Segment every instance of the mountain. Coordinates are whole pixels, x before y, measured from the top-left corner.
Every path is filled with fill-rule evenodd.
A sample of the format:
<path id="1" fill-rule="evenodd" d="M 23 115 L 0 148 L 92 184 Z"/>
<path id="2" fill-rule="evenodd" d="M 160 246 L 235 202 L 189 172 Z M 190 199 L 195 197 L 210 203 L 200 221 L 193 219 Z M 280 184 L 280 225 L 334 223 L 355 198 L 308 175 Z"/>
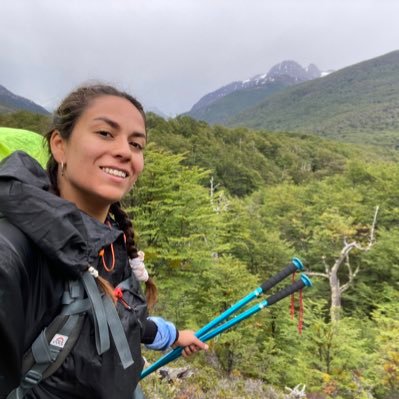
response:
<path id="1" fill-rule="evenodd" d="M 4 113 L 13 112 L 21 110 L 29 111 L 29 112 L 47 115 L 50 113 L 44 108 L 30 100 L 23 97 L 17 95 L 6 89 L 4 86 L 0 85 L 0 113 Z"/>
<path id="2" fill-rule="evenodd" d="M 289 86 L 320 77 L 322 73 L 314 64 L 310 64 L 307 68 L 304 68 L 294 61 L 284 61 L 272 67 L 267 73 L 257 75 L 250 79 L 233 82 L 216 90 L 202 97 L 186 114 L 198 120 L 204 120 L 210 123 L 224 123 L 237 113 L 254 106 L 260 103 L 269 96 Z"/>
<path id="3" fill-rule="evenodd" d="M 240 126 L 271 131 L 278 131 L 310 133 L 352 141 L 367 141 L 373 143 L 398 143 L 399 121 L 399 51 L 394 51 L 385 55 L 350 66 L 318 79 L 302 83 L 293 87 L 289 87 L 268 97 L 264 101 L 249 109 L 244 110 L 228 120 L 226 125 L 235 126 Z"/>
<path id="4" fill-rule="evenodd" d="M 149 106 L 145 106 L 145 111 L 146 113 L 151 112 L 163 118 L 164 119 L 168 119 L 171 117 L 157 107 L 155 106 L 151 106 L 151 105 Z"/>

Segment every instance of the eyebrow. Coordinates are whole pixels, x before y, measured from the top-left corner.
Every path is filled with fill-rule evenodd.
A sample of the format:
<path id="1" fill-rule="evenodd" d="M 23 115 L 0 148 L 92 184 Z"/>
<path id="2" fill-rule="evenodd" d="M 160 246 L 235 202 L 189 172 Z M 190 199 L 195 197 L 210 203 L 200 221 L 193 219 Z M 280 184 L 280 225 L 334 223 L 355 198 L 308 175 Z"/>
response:
<path id="1" fill-rule="evenodd" d="M 120 130 L 121 128 L 121 127 L 118 123 L 113 120 L 108 118 L 109 117 L 104 117 L 100 116 L 93 119 L 95 121 L 102 121 L 106 123 L 116 130 Z M 132 132 L 132 135 L 136 137 L 142 137 L 146 139 L 147 141 L 147 136 L 146 134 L 142 132 L 141 132 L 136 131 Z"/>

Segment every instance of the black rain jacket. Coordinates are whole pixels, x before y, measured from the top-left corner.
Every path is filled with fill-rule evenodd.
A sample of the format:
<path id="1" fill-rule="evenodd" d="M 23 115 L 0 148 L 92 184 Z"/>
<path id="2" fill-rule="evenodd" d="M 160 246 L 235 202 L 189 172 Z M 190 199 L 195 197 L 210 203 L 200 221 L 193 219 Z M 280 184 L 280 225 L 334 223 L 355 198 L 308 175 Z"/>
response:
<path id="1" fill-rule="evenodd" d="M 42 330 L 59 314 L 61 307 L 60 303 L 66 279 L 78 279 L 89 264 L 97 267 L 101 275 L 106 278 L 115 286 L 127 278 L 131 279 L 131 289 L 123 297 L 129 302 L 142 302 L 142 307 L 135 306 L 136 311 L 127 309 L 118 302 L 117 309 L 128 340 L 134 363 L 124 371 L 112 340 L 110 349 L 102 355 L 97 355 L 92 318 L 87 315 L 79 338 L 61 366 L 49 377 L 28 393 L 25 397 L 46 399 L 63 398 L 73 399 L 94 398 L 106 399 L 115 398 L 131 398 L 143 366 L 140 347 L 146 315 L 145 303 L 139 284 L 131 274 L 122 232 L 99 222 L 79 210 L 74 204 L 50 193 L 48 175 L 36 161 L 23 152 L 15 152 L 0 164 L 0 214 L 19 229 L 32 241 L 33 255 L 29 264 L 23 264 L 20 258 L 0 235 L 0 398 L 6 397 L 8 393 L 20 383 L 22 357 Z M 98 253 L 103 248 L 107 249 L 112 242 L 114 247 L 116 264 L 111 274 L 105 271 L 100 261 Z"/>

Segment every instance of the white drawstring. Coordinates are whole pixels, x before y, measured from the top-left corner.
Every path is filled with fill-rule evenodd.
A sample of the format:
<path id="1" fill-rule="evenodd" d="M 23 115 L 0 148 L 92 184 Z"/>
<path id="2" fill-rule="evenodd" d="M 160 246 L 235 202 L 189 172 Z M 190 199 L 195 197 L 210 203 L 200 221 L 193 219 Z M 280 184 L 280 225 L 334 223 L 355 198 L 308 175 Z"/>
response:
<path id="1" fill-rule="evenodd" d="M 99 278 L 98 277 L 99 274 L 97 269 L 96 269 L 92 266 L 91 265 L 88 269 L 89 273 L 95 278 Z"/>
<path id="2" fill-rule="evenodd" d="M 147 271 L 145 267 L 144 260 L 145 255 L 144 252 L 140 251 L 138 253 L 138 257 L 131 259 L 129 259 L 129 263 L 131 267 L 134 274 L 138 281 L 145 282 L 148 280 L 149 276 Z"/>

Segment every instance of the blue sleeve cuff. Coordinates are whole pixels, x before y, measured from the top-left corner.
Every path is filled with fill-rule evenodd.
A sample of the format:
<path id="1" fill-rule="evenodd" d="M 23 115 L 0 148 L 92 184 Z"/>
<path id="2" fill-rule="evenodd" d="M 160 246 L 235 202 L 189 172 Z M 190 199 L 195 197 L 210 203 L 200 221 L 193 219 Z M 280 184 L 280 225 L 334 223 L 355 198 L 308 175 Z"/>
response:
<path id="1" fill-rule="evenodd" d="M 151 344 L 147 344 L 146 347 L 153 350 L 158 350 L 163 351 L 170 347 L 175 341 L 177 337 L 177 330 L 174 324 L 159 317 L 150 317 L 148 318 L 157 325 L 158 329 L 156 336 L 154 340 Z"/>

